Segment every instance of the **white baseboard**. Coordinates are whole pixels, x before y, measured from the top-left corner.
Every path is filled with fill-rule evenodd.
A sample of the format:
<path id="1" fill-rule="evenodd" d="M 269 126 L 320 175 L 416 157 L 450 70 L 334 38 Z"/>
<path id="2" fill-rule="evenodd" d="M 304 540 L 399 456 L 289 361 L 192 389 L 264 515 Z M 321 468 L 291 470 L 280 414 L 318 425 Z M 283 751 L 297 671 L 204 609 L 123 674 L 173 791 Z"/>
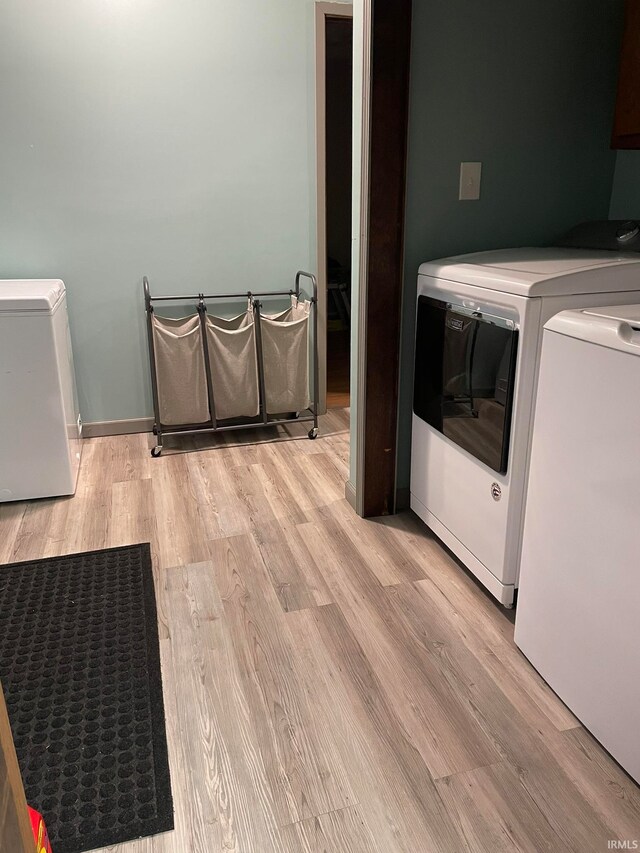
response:
<path id="1" fill-rule="evenodd" d="M 354 511 L 357 513 L 356 498 L 356 492 L 355 487 L 350 481 L 345 482 L 345 497 L 347 501 Z"/>
<path id="2" fill-rule="evenodd" d="M 83 437 L 88 438 L 146 432 L 151 432 L 153 428 L 153 418 L 141 418 L 139 419 L 131 419 L 107 421 L 89 422 L 83 423 Z"/>

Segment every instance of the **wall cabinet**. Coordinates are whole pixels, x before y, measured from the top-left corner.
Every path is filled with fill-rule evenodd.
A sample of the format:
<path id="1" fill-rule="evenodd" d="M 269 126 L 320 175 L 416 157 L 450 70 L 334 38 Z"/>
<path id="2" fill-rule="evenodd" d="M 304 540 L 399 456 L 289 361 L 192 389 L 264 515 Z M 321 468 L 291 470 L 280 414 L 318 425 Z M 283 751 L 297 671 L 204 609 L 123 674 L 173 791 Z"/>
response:
<path id="1" fill-rule="evenodd" d="M 618 88 L 612 140 L 612 149 L 640 149 L 640 0 L 626 0 L 625 28 L 622 42 Z"/>

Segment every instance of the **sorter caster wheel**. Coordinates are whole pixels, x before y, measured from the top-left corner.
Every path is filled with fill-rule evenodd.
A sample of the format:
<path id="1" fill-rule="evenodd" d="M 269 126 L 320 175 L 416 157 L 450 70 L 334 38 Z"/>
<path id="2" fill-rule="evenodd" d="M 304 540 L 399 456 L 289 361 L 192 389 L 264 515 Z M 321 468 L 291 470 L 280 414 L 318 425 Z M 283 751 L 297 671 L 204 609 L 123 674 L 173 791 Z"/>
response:
<path id="1" fill-rule="evenodd" d="M 308 433 L 308 439 L 313 440 L 317 437 L 318 433 L 318 428 L 312 428 Z"/>
<path id="2" fill-rule="evenodd" d="M 155 458 L 159 457 L 160 456 L 162 452 L 162 446 L 158 446 L 151 449 L 151 456 Z"/>

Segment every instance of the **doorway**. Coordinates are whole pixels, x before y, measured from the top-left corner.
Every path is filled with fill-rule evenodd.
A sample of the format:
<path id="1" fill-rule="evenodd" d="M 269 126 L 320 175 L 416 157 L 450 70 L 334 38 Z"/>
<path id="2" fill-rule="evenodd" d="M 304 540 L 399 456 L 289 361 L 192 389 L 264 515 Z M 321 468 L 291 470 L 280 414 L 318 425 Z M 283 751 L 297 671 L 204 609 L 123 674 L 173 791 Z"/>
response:
<path id="1" fill-rule="evenodd" d="M 317 3 L 316 8 L 317 57 L 318 260 L 319 283 L 321 295 L 320 334 L 326 355 L 320 377 L 321 392 L 321 408 L 347 408 L 350 404 L 351 270 L 352 232 L 352 136 L 353 32 L 352 5 L 344 3 Z"/>
<path id="2" fill-rule="evenodd" d="M 352 340 L 354 369 L 352 376 L 350 478 L 344 494 L 358 514 L 367 517 L 393 513 L 396 508 L 396 472 L 400 323 L 404 268 L 404 229 L 412 0 L 374 0 L 363 0 L 356 7 L 355 31 L 362 35 L 355 38 L 354 88 L 358 94 L 354 101 L 354 150 L 357 158 L 354 162 L 354 263 L 353 280 L 355 319 Z"/>
<path id="3" fill-rule="evenodd" d="M 354 7 L 347 3 L 321 1 L 315 3 L 316 39 L 317 256 L 319 319 L 319 412 L 327 411 L 327 390 L 328 302 L 326 85 L 327 19 L 348 18 L 355 30 L 352 76 L 353 105 L 352 222 L 352 267 L 349 271 L 352 370 L 349 379 L 350 469 L 344 495 L 358 514 L 365 517 L 387 514 L 396 510 L 396 470 L 400 321 L 403 279 L 404 224 L 412 0 L 374 0 L 363 0 Z M 351 145 L 344 154 L 350 157 Z"/>

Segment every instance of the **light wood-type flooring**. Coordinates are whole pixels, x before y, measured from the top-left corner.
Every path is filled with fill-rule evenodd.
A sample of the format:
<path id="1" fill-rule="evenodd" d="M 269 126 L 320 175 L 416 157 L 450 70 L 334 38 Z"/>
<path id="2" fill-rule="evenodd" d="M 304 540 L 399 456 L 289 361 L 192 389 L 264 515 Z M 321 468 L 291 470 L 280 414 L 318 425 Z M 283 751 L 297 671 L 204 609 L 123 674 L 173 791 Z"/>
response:
<path id="1" fill-rule="evenodd" d="M 321 438 L 233 446 L 239 437 L 215 441 L 217 448 L 149 458 L 150 435 L 134 435 L 87 440 L 78 490 L 73 498 L 0 505 L 0 563 L 150 540 L 152 545 L 158 604 L 167 729 L 175 810 L 175 831 L 111 848 L 118 853 L 473 853 L 601 853 L 612 840 L 640 839 L 640 791 L 550 691 L 514 645 L 512 617 L 495 604 L 410 513 L 368 521 L 357 518 L 343 498 L 348 458 L 347 414 L 336 409 L 323 418 Z"/>

